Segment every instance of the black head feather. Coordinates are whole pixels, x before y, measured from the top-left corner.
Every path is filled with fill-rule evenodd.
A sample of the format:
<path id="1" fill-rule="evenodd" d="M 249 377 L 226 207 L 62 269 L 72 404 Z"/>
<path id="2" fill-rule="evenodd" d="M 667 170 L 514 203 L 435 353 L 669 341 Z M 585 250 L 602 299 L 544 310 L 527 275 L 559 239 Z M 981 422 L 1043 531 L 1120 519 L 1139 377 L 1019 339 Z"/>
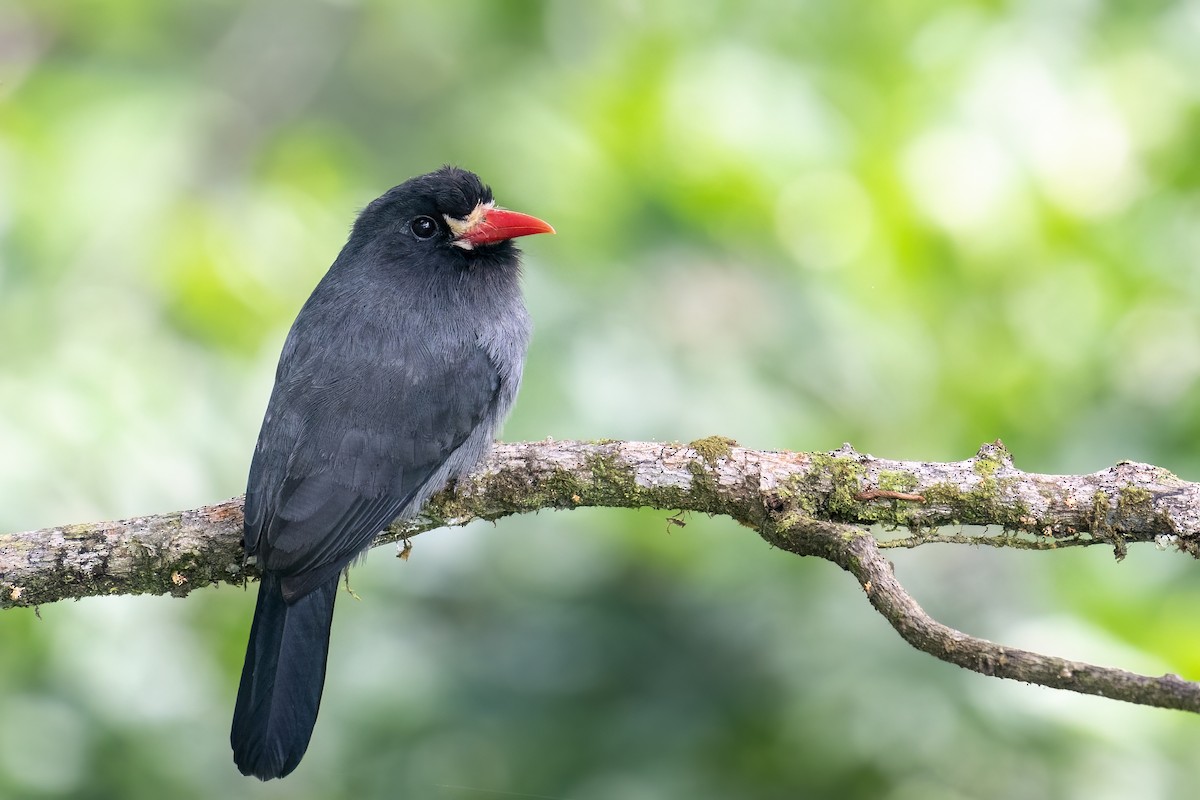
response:
<path id="1" fill-rule="evenodd" d="M 353 227 L 347 248 L 352 254 L 371 246 L 380 248 L 380 255 L 388 261 L 426 268 L 435 264 L 445 268 L 469 268 L 482 265 L 513 264 L 519 251 L 511 241 L 505 240 L 472 250 L 452 246 L 453 237 L 445 218 L 464 219 L 479 205 L 493 202 L 493 192 L 474 172 L 447 165 L 435 171 L 416 177 L 394 187 L 372 202 L 361 212 Z M 436 226 L 435 234 L 427 239 L 414 233 L 413 223 L 424 216 Z"/>

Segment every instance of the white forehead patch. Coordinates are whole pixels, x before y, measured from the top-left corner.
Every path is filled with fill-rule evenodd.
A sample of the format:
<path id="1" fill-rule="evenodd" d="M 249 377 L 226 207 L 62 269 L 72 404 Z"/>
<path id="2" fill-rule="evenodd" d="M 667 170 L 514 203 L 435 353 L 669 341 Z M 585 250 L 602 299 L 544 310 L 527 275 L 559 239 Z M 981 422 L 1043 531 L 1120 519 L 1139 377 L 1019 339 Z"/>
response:
<path id="1" fill-rule="evenodd" d="M 483 222 L 487 214 L 494 206 L 494 202 L 478 203 L 466 218 L 461 219 L 452 217 L 448 215 L 442 215 L 454 236 L 452 244 L 466 250 L 473 250 L 473 243 L 463 238 Z"/>

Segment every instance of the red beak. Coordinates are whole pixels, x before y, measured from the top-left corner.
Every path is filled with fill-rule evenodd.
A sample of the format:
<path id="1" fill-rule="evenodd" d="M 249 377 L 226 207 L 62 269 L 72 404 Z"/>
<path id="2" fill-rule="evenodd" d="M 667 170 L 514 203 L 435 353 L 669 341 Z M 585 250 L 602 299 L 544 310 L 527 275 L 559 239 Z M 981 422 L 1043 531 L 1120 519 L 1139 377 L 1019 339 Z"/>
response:
<path id="1" fill-rule="evenodd" d="M 529 215 L 505 209 L 493 208 L 486 210 L 483 219 L 469 229 L 462 232 L 457 238 L 474 246 L 502 241 L 518 237 L 544 233 L 555 233 L 553 227 L 544 221 Z"/>

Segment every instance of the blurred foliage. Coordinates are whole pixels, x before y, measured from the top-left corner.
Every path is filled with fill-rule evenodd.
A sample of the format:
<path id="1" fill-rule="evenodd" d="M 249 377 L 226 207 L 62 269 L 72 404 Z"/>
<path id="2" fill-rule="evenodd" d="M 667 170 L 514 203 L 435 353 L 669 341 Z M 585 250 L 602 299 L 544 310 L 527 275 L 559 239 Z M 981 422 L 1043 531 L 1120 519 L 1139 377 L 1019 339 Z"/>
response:
<path id="1" fill-rule="evenodd" d="M 760 448 L 831 449 L 844 441 L 891 458 L 956 459 L 1001 436 L 1027 470 L 1090 472 L 1127 457 L 1200 476 L 1200 47 L 1200 3 L 999 2 L 471 2 L 12 0 L 0 10 L 0 528 L 10 530 L 192 507 L 239 493 L 281 342 L 294 313 L 339 249 L 355 211 L 392 184 L 450 161 L 480 172 L 504 204 L 550 219 L 560 235 L 528 242 L 526 289 L 537 332 L 520 401 L 505 436 L 690 440 L 716 432 Z M 187 598 L 108 598 L 0 614 L 0 797 L 572 798 L 1101 798 L 1193 796 L 1200 723 L 1188 716 L 987 680 L 910 651 L 831 566 L 780 555 L 728 520 L 691 518 L 678 530 L 657 513 L 577 511 L 421 536 L 409 564 L 378 552 L 351 576 L 362 602 L 341 598 L 324 708 L 308 757 L 292 779 L 265 787 L 236 775 L 225 738 L 254 595 L 228 586 Z M 1137 547 L 1120 566 L 1102 551 L 1034 555 L 942 549 L 896 554 L 901 577 L 946 621 L 992 639 L 1134 669 L 1200 678 L 1197 567 L 1180 555 Z"/>

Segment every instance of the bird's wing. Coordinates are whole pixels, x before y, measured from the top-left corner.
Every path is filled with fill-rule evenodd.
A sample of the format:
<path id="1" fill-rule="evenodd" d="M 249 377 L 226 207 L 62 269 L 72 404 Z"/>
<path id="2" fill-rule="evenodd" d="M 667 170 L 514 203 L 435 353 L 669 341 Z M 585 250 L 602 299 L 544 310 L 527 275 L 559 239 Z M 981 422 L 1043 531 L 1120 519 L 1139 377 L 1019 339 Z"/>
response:
<path id="1" fill-rule="evenodd" d="M 308 355 L 278 376 L 252 462 L 246 498 L 245 544 L 261 567 L 285 576 L 285 594 L 299 596 L 344 568 L 380 530 L 401 514 L 447 458 L 494 412 L 502 378 L 483 347 L 469 343 L 452 352 L 433 353 L 421 346 L 409 347 L 382 363 L 366 357 L 356 362 L 328 355 Z"/>

